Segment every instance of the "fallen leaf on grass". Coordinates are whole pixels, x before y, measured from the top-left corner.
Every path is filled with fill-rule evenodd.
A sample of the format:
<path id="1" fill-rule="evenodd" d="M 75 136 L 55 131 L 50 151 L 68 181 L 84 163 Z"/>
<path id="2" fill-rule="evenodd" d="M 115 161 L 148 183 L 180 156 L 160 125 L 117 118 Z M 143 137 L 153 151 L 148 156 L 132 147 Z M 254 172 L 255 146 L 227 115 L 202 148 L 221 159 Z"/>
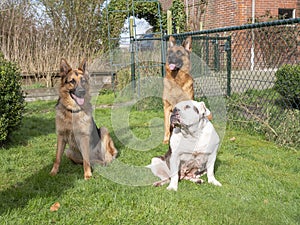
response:
<path id="1" fill-rule="evenodd" d="M 235 141 L 236 139 L 237 138 L 233 137 L 228 140 L 232 141 Z"/>
<path id="2" fill-rule="evenodd" d="M 53 212 L 58 211 L 58 210 L 60 207 L 60 203 L 59 202 L 55 202 L 50 208 L 50 211 Z"/>

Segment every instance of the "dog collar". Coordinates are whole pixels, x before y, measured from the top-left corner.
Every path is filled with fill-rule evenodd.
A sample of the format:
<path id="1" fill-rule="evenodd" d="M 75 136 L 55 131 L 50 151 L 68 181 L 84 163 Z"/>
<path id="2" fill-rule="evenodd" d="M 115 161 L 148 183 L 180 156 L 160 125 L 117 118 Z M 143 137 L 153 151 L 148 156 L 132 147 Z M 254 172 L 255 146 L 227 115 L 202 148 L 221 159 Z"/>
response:
<path id="1" fill-rule="evenodd" d="M 82 109 L 77 110 L 73 110 L 67 109 L 69 112 L 74 113 L 78 113 L 82 111 Z"/>
<path id="2" fill-rule="evenodd" d="M 60 99 L 59 99 L 57 105 L 56 106 L 57 108 L 59 104 L 60 105 L 64 107 L 68 112 L 74 113 L 78 113 L 82 111 L 83 109 L 76 110 L 72 110 L 66 107 L 64 104 L 60 103 Z"/>

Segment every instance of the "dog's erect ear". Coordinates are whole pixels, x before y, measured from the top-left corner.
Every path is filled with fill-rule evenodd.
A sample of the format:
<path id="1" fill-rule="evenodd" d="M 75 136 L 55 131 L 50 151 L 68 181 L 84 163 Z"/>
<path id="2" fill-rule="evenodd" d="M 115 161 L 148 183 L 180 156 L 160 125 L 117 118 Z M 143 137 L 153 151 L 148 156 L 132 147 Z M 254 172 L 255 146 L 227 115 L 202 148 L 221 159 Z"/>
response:
<path id="1" fill-rule="evenodd" d="M 174 37 L 172 36 L 170 36 L 169 39 L 169 46 L 170 48 L 175 46 L 176 45 L 176 41 Z"/>
<path id="2" fill-rule="evenodd" d="M 187 51 L 191 52 L 192 50 L 192 38 L 193 37 L 189 36 L 183 41 L 182 45 Z"/>
<path id="3" fill-rule="evenodd" d="M 67 63 L 66 59 L 62 58 L 61 60 L 60 67 L 60 75 L 62 76 L 66 76 L 70 70 L 72 70 L 71 66 Z"/>
<path id="4" fill-rule="evenodd" d="M 85 58 L 84 58 L 79 67 L 78 70 L 80 70 L 84 73 L 86 69 L 86 65 L 87 63 Z"/>

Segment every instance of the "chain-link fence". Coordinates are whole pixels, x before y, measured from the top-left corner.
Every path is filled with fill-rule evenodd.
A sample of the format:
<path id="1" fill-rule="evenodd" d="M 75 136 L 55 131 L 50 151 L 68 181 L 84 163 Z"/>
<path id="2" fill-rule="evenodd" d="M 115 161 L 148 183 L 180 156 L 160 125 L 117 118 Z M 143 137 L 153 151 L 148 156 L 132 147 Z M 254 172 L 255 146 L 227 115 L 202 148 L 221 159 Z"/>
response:
<path id="1" fill-rule="evenodd" d="M 286 146 L 296 148 L 300 147 L 300 45 L 300 18 L 253 24 L 187 33 L 173 35 L 180 44 L 187 36 L 191 35 L 193 40 L 191 57 L 192 63 L 192 74 L 194 80 L 195 98 L 218 102 L 224 101 L 226 105 L 226 115 L 216 112 L 217 116 L 223 116 L 227 118 L 227 128 L 244 129 L 263 134 L 269 139 Z M 168 37 L 164 36 L 163 42 L 155 39 L 152 44 L 148 43 L 152 48 L 159 47 L 154 52 L 153 49 L 135 52 L 135 56 L 140 59 L 151 51 L 153 57 L 159 57 L 159 64 L 154 65 L 152 60 L 135 61 L 135 74 L 137 78 L 155 73 L 163 76 Z M 136 46 L 141 44 L 137 39 Z M 163 54 L 158 53 L 160 48 Z M 150 58 L 147 54 L 146 60 Z M 151 38 L 146 41 L 151 42 Z"/>
<path id="2" fill-rule="evenodd" d="M 300 45 L 300 37 L 299 33 L 300 29 L 300 19 L 292 19 L 253 24 L 243 26 L 174 35 L 179 39 L 183 40 L 186 36 L 191 35 L 193 38 L 193 53 L 199 57 L 194 57 L 193 66 L 195 82 L 196 97 L 204 97 L 222 94 L 226 99 L 228 126 L 231 127 L 246 129 L 264 134 L 269 139 L 284 145 L 297 148 L 300 147 Z"/>

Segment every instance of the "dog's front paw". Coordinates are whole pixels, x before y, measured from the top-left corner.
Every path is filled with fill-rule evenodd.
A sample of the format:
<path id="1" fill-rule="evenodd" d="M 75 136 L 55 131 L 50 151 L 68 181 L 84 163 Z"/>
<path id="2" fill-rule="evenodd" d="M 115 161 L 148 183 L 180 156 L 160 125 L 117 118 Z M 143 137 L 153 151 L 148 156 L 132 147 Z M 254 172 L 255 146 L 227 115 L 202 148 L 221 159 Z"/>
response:
<path id="1" fill-rule="evenodd" d="M 218 181 L 215 179 L 213 180 L 209 180 L 208 183 L 210 183 L 216 186 L 222 186 L 222 184 Z"/>
<path id="2" fill-rule="evenodd" d="M 57 173 L 58 172 L 52 171 L 48 174 L 51 176 L 55 176 Z"/>
<path id="3" fill-rule="evenodd" d="M 90 172 L 86 173 L 84 173 L 84 178 L 85 180 L 89 180 L 92 176 L 92 173 Z"/>
<path id="4" fill-rule="evenodd" d="M 158 182 L 154 182 L 153 185 L 155 187 L 157 187 L 162 186 L 162 182 L 160 181 L 156 181 Z"/>
<path id="5" fill-rule="evenodd" d="M 172 191 L 177 191 L 178 187 L 179 186 L 175 186 L 169 185 L 167 188 L 167 190 Z"/>
<path id="6" fill-rule="evenodd" d="M 50 173 L 49 172 L 50 176 L 55 176 L 58 172 L 58 167 L 57 169 L 54 165 L 53 167 Z"/>

